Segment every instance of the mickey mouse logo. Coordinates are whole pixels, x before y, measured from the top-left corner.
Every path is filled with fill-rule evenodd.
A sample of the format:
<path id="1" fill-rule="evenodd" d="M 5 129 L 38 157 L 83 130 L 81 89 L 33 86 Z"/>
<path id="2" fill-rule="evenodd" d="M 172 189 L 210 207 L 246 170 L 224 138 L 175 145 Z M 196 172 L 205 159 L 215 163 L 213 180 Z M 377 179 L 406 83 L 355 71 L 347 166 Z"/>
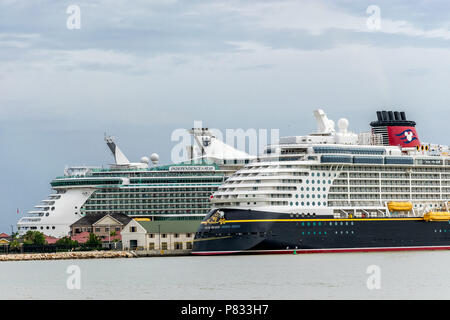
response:
<path id="1" fill-rule="evenodd" d="M 398 134 L 395 135 L 401 138 L 399 139 L 406 144 L 408 144 L 415 140 L 417 140 L 417 137 L 416 137 L 414 132 L 410 129 L 408 129 Z"/>
<path id="2" fill-rule="evenodd" d="M 409 142 L 411 142 L 414 134 L 413 133 L 412 131 L 407 131 L 409 132 L 405 132 L 404 134 L 406 138 Z"/>

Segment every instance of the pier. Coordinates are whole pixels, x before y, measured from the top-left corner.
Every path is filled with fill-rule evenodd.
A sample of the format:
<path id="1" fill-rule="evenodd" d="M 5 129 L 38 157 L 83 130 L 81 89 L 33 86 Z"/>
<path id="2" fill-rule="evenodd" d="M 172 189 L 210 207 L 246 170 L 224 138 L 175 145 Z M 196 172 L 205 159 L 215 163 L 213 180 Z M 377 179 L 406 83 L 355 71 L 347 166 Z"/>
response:
<path id="1" fill-rule="evenodd" d="M 191 255 L 191 250 L 141 250 L 139 251 L 87 251 L 67 252 L 45 253 L 36 253 L 14 254 L 4 254 L 0 255 L 0 261 L 20 261 L 43 260 L 62 260 L 85 259 L 95 259 L 118 258 L 132 258 L 147 257 L 170 256 L 187 256 Z"/>

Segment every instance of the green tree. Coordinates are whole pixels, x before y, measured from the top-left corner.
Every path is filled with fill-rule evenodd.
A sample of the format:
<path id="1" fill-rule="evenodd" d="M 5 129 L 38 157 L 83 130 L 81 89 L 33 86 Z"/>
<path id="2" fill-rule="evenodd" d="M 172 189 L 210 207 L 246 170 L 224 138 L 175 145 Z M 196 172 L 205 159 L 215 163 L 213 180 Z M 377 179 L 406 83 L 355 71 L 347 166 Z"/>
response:
<path id="1" fill-rule="evenodd" d="M 47 244 L 44 234 L 38 231 L 29 231 L 23 236 L 24 242 L 24 244 L 43 245 Z"/>
<path id="2" fill-rule="evenodd" d="M 10 251 L 19 251 L 20 249 L 21 244 L 16 240 L 12 240 L 14 241 L 11 241 L 9 245 Z"/>
<path id="3" fill-rule="evenodd" d="M 102 243 L 101 238 L 94 234 L 95 233 L 90 233 L 89 235 L 89 239 L 87 240 L 85 244 L 91 246 L 100 246 Z"/>
<path id="4" fill-rule="evenodd" d="M 79 246 L 79 243 L 76 241 L 71 239 L 71 238 L 67 236 L 62 238 L 57 241 L 56 240 L 56 245 L 61 246 L 71 247 L 75 247 Z"/>

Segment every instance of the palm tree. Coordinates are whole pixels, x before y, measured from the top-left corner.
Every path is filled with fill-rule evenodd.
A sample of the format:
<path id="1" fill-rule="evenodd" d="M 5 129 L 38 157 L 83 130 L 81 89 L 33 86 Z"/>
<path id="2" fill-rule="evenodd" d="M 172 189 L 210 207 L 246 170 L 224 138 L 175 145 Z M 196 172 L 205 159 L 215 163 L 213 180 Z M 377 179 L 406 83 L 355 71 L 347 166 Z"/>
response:
<path id="1" fill-rule="evenodd" d="M 112 231 L 111 230 L 110 235 L 112 238 L 113 236 L 114 248 L 117 249 L 117 241 L 118 243 L 119 239 L 115 238 L 117 234 L 116 231 Z"/>
<path id="2" fill-rule="evenodd" d="M 21 247 L 21 245 L 18 240 L 14 239 L 15 240 L 12 240 L 9 244 L 10 251 L 19 251 L 20 247 Z"/>

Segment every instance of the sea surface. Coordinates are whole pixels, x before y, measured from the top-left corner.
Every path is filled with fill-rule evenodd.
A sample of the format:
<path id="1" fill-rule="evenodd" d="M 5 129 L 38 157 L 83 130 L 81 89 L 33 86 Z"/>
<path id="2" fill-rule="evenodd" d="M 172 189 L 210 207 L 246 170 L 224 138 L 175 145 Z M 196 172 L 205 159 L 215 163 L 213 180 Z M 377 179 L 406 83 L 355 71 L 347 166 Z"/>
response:
<path id="1" fill-rule="evenodd" d="M 450 251 L 417 251 L 413 252 L 305 254 L 277 255 L 215 256 L 160 257 L 117 259 L 0 262 L 0 299 L 209 299 L 213 300 L 244 299 L 450 299 Z M 78 277 L 74 283 L 74 276 Z"/>

